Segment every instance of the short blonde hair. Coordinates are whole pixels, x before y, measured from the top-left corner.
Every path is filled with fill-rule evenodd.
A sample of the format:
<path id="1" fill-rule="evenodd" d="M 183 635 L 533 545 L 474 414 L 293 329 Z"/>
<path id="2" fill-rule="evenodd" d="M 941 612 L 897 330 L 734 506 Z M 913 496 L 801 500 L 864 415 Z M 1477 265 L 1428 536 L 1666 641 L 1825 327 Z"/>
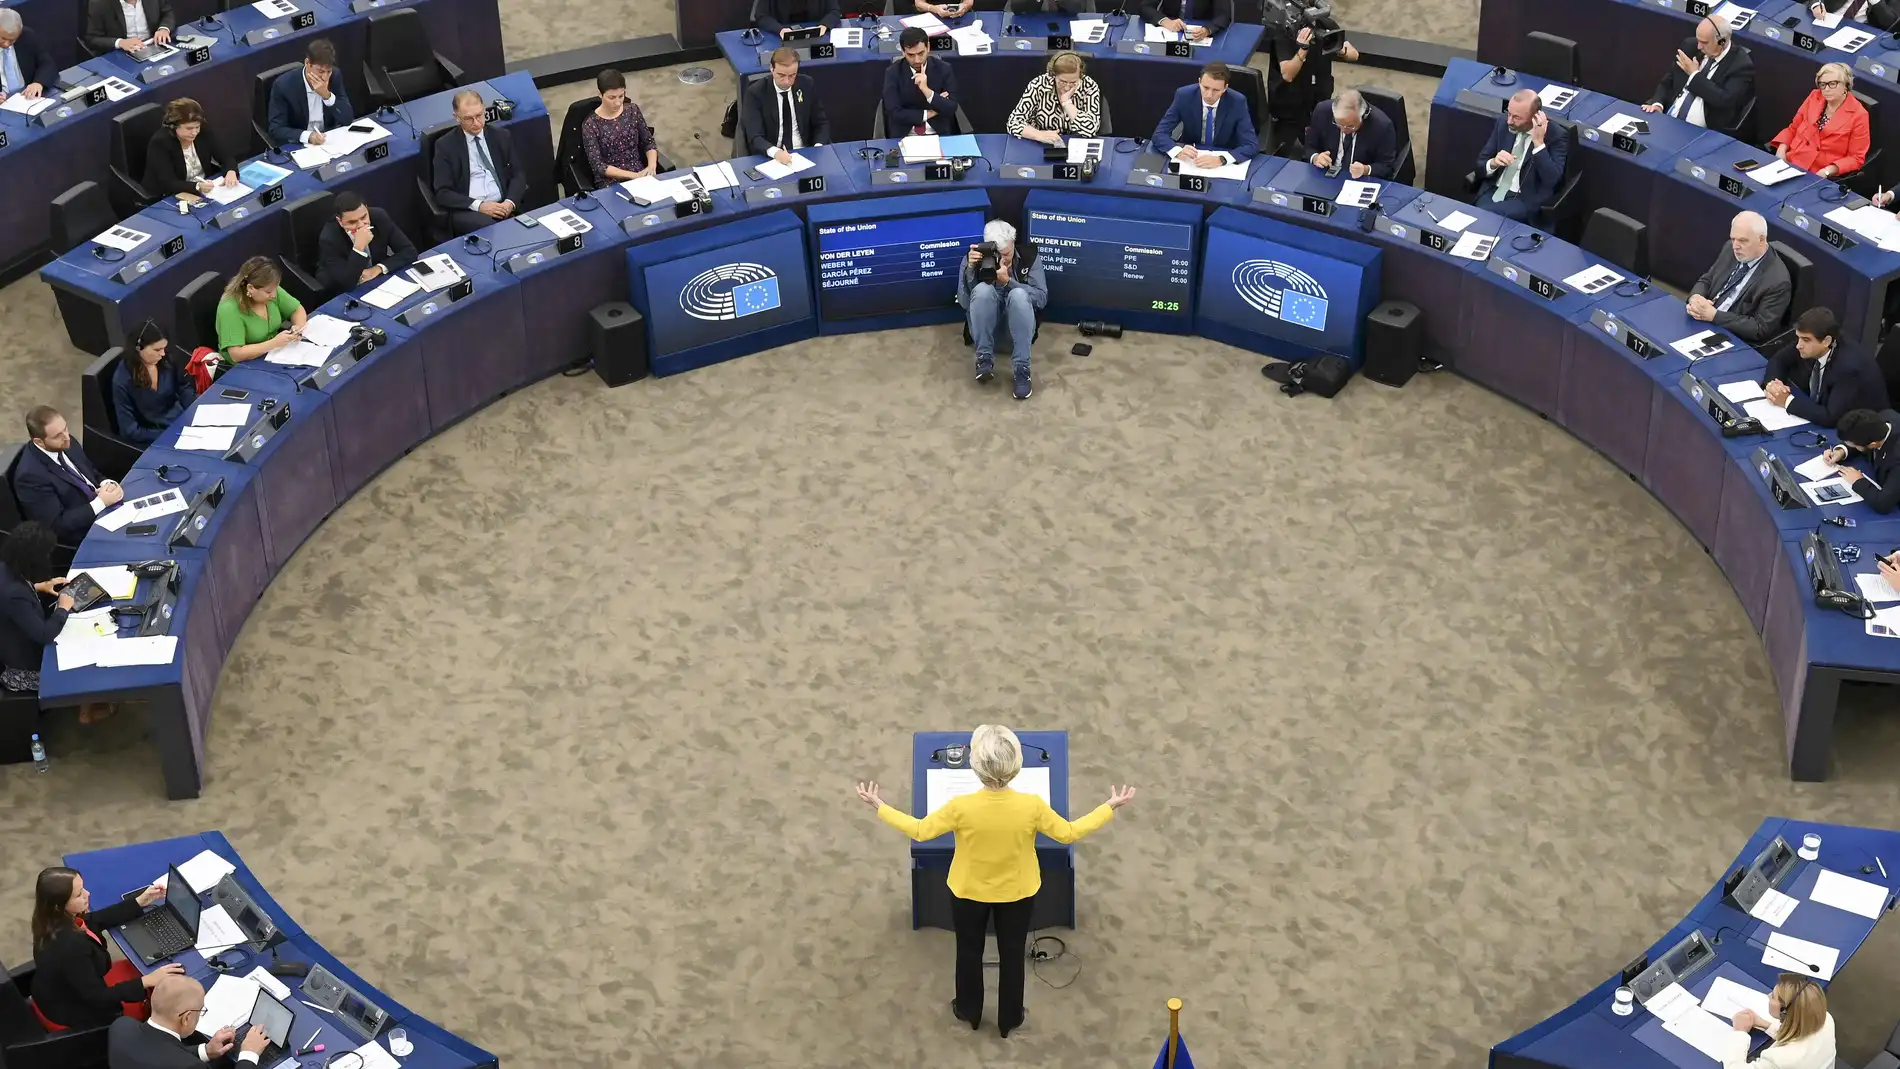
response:
<path id="1" fill-rule="evenodd" d="M 1816 76 L 1817 88 L 1819 82 L 1826 79 L 1829 74 L 1837 75 L 1842 81 L 1844 90 L 1852 92 L 1854 84 L 1854 72 L 1849 65 L 1838 62 L 1830 62 L 1821 66 L 1818 70 Z"/>
<path id="2" fill-rule="evenodd" d="M 998 725 L 982 724 L 973 731 L 970 747 L 972 769 L 985 786 L 998 789 L 1006 787 L 1021 772 L 1023 756 L 1020 741 L 1011 729 Z"/>

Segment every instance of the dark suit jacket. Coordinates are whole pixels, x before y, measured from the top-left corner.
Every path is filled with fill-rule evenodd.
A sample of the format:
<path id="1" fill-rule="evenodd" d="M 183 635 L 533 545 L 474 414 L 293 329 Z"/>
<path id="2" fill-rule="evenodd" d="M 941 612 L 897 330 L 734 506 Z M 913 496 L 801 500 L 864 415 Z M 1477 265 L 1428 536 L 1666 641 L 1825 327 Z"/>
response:
<path id="1" fill-rule="evenodd" d="M 474 210 L 474 203 L 467 192 L 471 174 L 467 135 L 457 127 L 442 135 L 434 147 L 433 168 L 434 191 L 438 204 L 445 210 Z M 522 168 L 516 166 L 513 155 L 512 140 L 507 130 L 489 123 L 484 129 L 483 135 L 498 183 L 502 188 L 502 199 L 522 205 L 527 192 L 527 180 Z"/>
<path id="2" fill-rule="evenodd" d="M 90 528 L 94 518 L 91 502 L 96 495 L 46 456 L 37 446 L 29 442 L 21 451 L 13 476 L 13 488 L 24 518 L 50 526 L 61 543 L 76 544 Z M 97 486 L 103 478 L 76 440 L 67 447 L 66 456 L 83 475 Z"/>
<path id="3" fill-rule="evenodd" d="M 1766 341 L 1782 329 L 1791 298 L 1792 280 L 1781 257 L 1771 248 L 1728 311 L 1719 311 L 1712 322 L 1752 345 Z M 1691 293 L 1713 299 L 1715 293 L 1725 282 L 1737 264 L 1731 244 L 1724 243 L 1716 261 L 1693 286 Z"/>
<path id="4" fill-rule="evenodd" d="M 97 940 L 75 928 L 59 932 L 33 951 L 36 969 L 32 998 L 47 1018 L 73 1029 L 102 1026 L 122 1016 L 122 1003 L 144 1001 L 147 992 L 137 978 L 108 987 L 103 978 L 112 964 L 107 930 L 137 919 L 143 911 L 135 902 L 121 902 L 85 915 L 86 924 L 101 939 Z M 33 595 L 35 609 L 43 619 L 47 615 L 37 602 L 38 595 L 7 572 L 8 600 L 12 601 L 15 586 Z M 63 623 L 65 612 L 55 612 L 60 621 L 52 626 L 54 635 Z M 37 666 L 40 657 L 36 649 L 32 666 Z"/>
<path id="5" fill-rule="evenodd" d="M 1234 20 L 1234 0 L 1192 0 L 1189 22 L 1206 24 L 1215 33 L 1225 30 Z M 1143 0 L 1140 6 L 1140 16 L 1147 23 L 1157 23 L 1164 18 L 1182 18 L 1182 7 L 1184 0 Z"/>
<path id="6" fill-rule="evenodd" d="M 26 84 L 38 84 L 49 93 L 56 88 L 59 68 L 48 51 L 39 43 L 34 30 L 24 26 L 13 47 L 19 67 Z"/>
<path id="7" fill-rule="evenodd" d="M 1892 31 L 1900 28 L 1900 4 L 1890 0 L 1877 0 L 1868 7 L 1862 22 L 1884 30 Z M 1826 9 L 1832 13 L 1839 13 L 1853 0 L 1824 0 Z"/>
<path id="8" fill-rule="evenodd" d="M 1900 412 L 1888 409 L 1877 412 L 1880 419 L 1887 422 L 1890 429 L 1880 446 L 1866 450 L 1847 444 L 1849 455 L 1844 463 L 1859 470 L 1866 478 L 1855 481 L 1851 488 L 1878 513 L 1889 513 L 1900 507 Z"/>
<path id="9" fill-rule="evenodd" d="M 89 0 L 82 36 L 85 44 L 96 53 L 102 55 L 115 49 L 117 41 L 127 37 L 126 21 L 119 0 Z M 160 28 L 173 29 L 176 25 L 171 0 L 142 0 L 142 5 L 149 32 L 154 33 Z"/>
<path id="10" fill-rule="evenodd" d="M 1565 174 L 1568 154 L 1571 144 L 1570 135 L 1553 122 L 1548 127 L 1544 151 L 1533 151 L 1519 169 L 1519 191 L 1514 197 L 1527 203 L 1533 209 L 1541 207 L 1549 201 L 1562 183 Z M 1474 202 L 1481 207 L 1490 199 L 1502 169 L 1495 174 L 1486 174 L 1489 162 L 1498 152 L 1511 149 L 1516 142 L 1517 134 L 1509 128 L 1507 117 L 1500 115 L 1495 121 L 1492 132 L 1478 158 L 1476 171 L 1484 176 Z"/>
<path id="11" fill-rule="evenodd" d="M 329 291 L 342 292 L 357 289 L 361 271 L 381 263 L 391 276 L 413 264 L 418 254 L 415 246 L 382 208 L 369 207 L 372 235 L 367 258 L 357 253 L 342 226 L 333 219 L 319 232 L 317 278 Z"/>
<path id="12" fill-rule="evenodd" d="M 882 97 L 887 138 L 899 138 L 908 134 L 911 128 L 923 124 L 925 110 L 936 110 L 936 116 L 929 124 L 932 131 L 940 135 L 951 135 L 959 132 L 956 122 L 957 90 L 954 70 L 948 62 L 933 54 L 927 58 L 925 72 L 927 81 L 935 95 L 927 101 L 914 83 L 908 62 L 900 57 L 887 67 L 884 77 Z"/>
<path id="13" fill-rule="evenodd" d="M 1844 413 L 1856 409 L 1884 410 L 1889 407 L 1885 381 L 1875 363 L 1850 346 L 1838 341 L 1823 377 L 1819 396 L 1810 396 L 1808 390 L 1814 364 L 1800 357 L 1792 339 L 1772 355 L 1761 382 L 1765 383 L 1779 379 L 1793 390 L 1785 411 L 1819 426 L 1833 428 Z"/>
<path id="14" fill-rule="evenodd" d="M 747 88 L 742 99 L 743 128 L 747 133 L 747 148 L 754 154 L 769 154 L 778 143 L 780 120 L 776 86 L 770 76 L 756 79 Z M 799 74 L 792 91 L 793 118 L 805 146 L 829 143 L 832 139 L 828 117 L 808 75 Z"/>
<path id="15" fill-rule="evenodd" d="M 815 21 L 825 26 L 828 33 L 843 21 L 838 0 L 762 0 L 757 26 L 764 35 L 775 35 L 786 26 L 810 25 Z"/>
<path id="16" fill-rule="evenodd" d="M 1259 153 L 1258 139 L 1248 103 L 1243 94 L 1231 87 L 1226 90 L 1216 108 L 1214 137 L 1203 137 L 1203 107 L 1198 83 L 1182 87 L 1176 92 L 1169 108 L 1153 132 L 1150 145 L 1156 152 L 1165 154 L 1179 144 L 1189 144 L 1195 147 L 1229 151 L 1238 161 L 1250 160 Z M 1176 140 L 1173 130 L 1178 123 L 1183 128 L 1180 140 Z"/>
<path id="17" fill-rule="evenodd" d="M 148 146 L 142 183 L 151 195 L 161 197 L 182 193 L 196 193 L 195 187 L 186 177 L 183 151 L 173 130 L 162 126 L 152 137 Z M 224 153 L 206 123 L 201 125 L 195 146 L 206 180 L 215 181 L 236 166 L 236 161 Z"/>
<path id="18" fill-rule="evenodd" d="M 1713 78 L 1699 72 L 1692 77 L 1683 73 L 1671 57 L 1669 69 L 1647 103 L 1660 105 L 1667 111 L 1684 89 L 1703 102 L 1706 129 L 1728 130 L 1738 122 L 1746 105 L 1755 95 L 1755 74 L 1752 57 L 1748 50 L 1732 39 L 1729 50 L 1715 69 Z M 1698 57 L 1696 40 L 1692 37 L 1679 46 L 1679 50 L 1693 58 Z"/>
<path id="19" fill-rule="evenodd" d="M 1024 14 L 1043 13 L 1048 7 L 1043 0 L 1010 0 L 1008 10 L 1014 13 Z M 1055 11 L 1073 16 L 1085 14 L 1088 0 L 1052 0 Z"/>
<path id="20" fill-rule="evenodd" d="M 208 1063 L 198 1061 L 197 1049 L 207 1038 L 195 1034 L 180 1041 L 146 1023 L 122 1017 L 112 1022 L 108 1032 L 108 1064 L 111 1069 L 196 1069 L 207 1064 L 215 1069 L 233 1066 L 236 1049 L 220 1058 L 211 1059 Z"/>
<path id="21" fill-rule="evenodd" d="M 310 122 L 307 88 L 301 68 L 282 74 L 272 83 L 268 100 L 266 130 L 273 145 L 299 144 Z M 333 75 L 331 83 L 335 103 L 324 106 L 322 124 L 326 130 L 347 124 L 357 117 L 341 79 Z"/>
<path id="22" fill-rule="evenodd" d="M 1397 138 L 1393 123 L 1376 107 L 1368 104 L 1360 129 L 1356 132 L 1351 160 L 1339 160 L 1338 155 L 1343 136 L 1334 116 L 1332 101 L 1325 101 L 1315 107 L 1306 130 L 1304 142 L 1309 160 L 1320 152 L 1332 153 L 1340 174 L 1349 174 L 1348 163 L 1356 162 L 1370 165 L 1370 176 L 1385 179 L 1393 178 L 1396 164 Z"/>

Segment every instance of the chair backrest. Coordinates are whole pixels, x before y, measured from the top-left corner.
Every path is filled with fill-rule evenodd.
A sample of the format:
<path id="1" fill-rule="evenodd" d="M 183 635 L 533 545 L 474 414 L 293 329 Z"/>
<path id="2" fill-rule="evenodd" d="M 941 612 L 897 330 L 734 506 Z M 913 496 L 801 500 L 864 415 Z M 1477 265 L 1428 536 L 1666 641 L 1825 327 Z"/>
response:
<path id="1" fill-rule="evenodd" d="M 82 371 L 81 386 L 82 428 L 100 428 L 115 436 L 119 433 L 115 412 L 109 397 L 110 385 L 124 352 L 124 348 L 115 346 L 96 358 Z"/>
<path id="2" fill-rule="evenodd" d="M 1755 115 L 1757 98 L 1751 94 L 1744 103 L 1743 107 L 1732 127 L 1718 131 L 1727 134 L 1737 140 L 1752 144 L 1756 142 L 1755 129 Z"/>
<path id="3" fill-rule="evenodd" d="M 149 142 L 162 125 L 164 107 L 155 103 L 146 103 L 113 116 L 110 138 L 111 164 L 134 181 L 142 181 Z"/>
<path id="4" fill-rule="evenodd" d="M 1530 32 L 1521 47 L 1518 69 L 1525 73 L 1574 86 L 1580 81 L 1577 41 L 1542 32 Z"/>
<path id="5" fill-rule="evenodd" d="M 56 255 L 74 249 L 119 221 L 105 188 L 92 181 L 82 181 L 55 197 L 50 204 L 52 247 Z"/>
<path id="6" fill-rule="evenodd" d="M 1877 354 L 1876 363 L 1885 382 L 1890 403 L 1893 398 L 1900 397 L 1900 330 L 1895 330 L 1890 332 Z"/>
<path id="7" fill-rule="evenodd" d="M 215 322 L 217 305 L 222 296 L 226 276 L 214 271 L 207 271 L 196 277 L 176 294 L 174 304 L 173 338 L 188 351 L 201 347 L 216 348 Z"/>
<path id="8" fill-rule="evenodd" d="M 1791 298 L 1787 314 L 1787 322 L 1791 323 L 1794 318 L 1810 307 L 1813 299 L 1813 262 L 1807 257 L 1780 240 L 1770 241 L 1770 247 L 1780 256 L 1790 275 L 1791 281 Z"/>
<path id="9" fill-rule="evenodd" d="M 881 140 L 886 138 L 886 119 L 885 110 L 881 103 L 875 104 L 871 140 Z"/>
<path id="10" fill-rule="evenodd" d="M 1598 208 L 1587 220 L 1579 243 L 1582 248 L 1638 276 L 1647 276 L 1647 227 L 1645 223 L 1608 208 Z"/>
<path id="11" fill-rule="evenodd" d="M 302 68 L 301 62 L 278 65 L 255 75 L 253 83 L 253 99 L 252 122 L 255 131 L 265 139 L 266 143 L 253 147 L 260 152 L 276 147 L 268 143 L 268 125 L 269 99 L 271 88 L 277 79 L 287 73 Z"/>
<path id="12" fill-rule="evenodd" d="M 555 157 L 555 182 L 566 189 L 570 195 L 584 189 L 594 188 L 591 166 L 586 159 L 582 128 L 587 117 L 599 104 L 598 96 L 588 96 L 569 103 L 560 128 Z"/>
<path id="13" fill-rule="evenodd" d="M 1101 119 L 1098 136 L 1105 137 L 1113 136 L 1114 130 L 1108 94 L 1104 91 L 1100 95 L 1100 105 Z"/>
<path id="14" fill-rule="evenodd" d="M 433 163 L 436 144 L 442 137 L 460 128 L 452 122 L 423 131 L 420 140 L 421 158 L 421 179 L 428 188 L 434 189 L 433 174 Z"/>
<path id="15" fill-rule="evenodd" d="M 289 222 L 291 246 L 291 258 L 308 270 L 314 271 L 317 261 L 319 233 L 335 218 L 334 203 L 336 195 L 332 190 L 317 190 L 302 196 L 287 204 L 284 209 Z"/>
<path id="16" fill-rule="evenodd" d="M 0 486 L 0 533 L 10 532 L 24 521 L 24 516 L 14 492 L 14 474 L 22 452 L 29 443 L 19 442 L 0 445 L 0 476 L 4 476 L 4 486 Z M 13 991 L 10 979 L 4 986 Z"/>
<path id="17" fill-rule="evenodd" d="M 1258 131 L 1266 131 L 1269 119 L 1266 80 L 1258 70 L 1247 66 L 1230 66 L 1230 87 L 1240 91 L 1248 102 L 1250 115 Z"/>
<path id="18" fill-rule="evenodd" d="M 1355 87 L 1369 105 L 1378 109 L 1393 125 L 1397 141 L 1400 146 L 1411 142 L 1405 99 L 1401 94 L 1382 88 L 1363 85 Z"/>
<path id="19" fill-rule="evenodd" d="M 414 7 L 372 13 L 367 24 L 366 67 L 377 72 L 387 71 L 394 88 L 406 99 L 414 100 L 445 88 L 445 78 L 436 62 L 423 19 Z"/>
<path id="20" fill-rule="evenodd" d="M 27 1003 L 27 994 L 19 989 L 4 965 L 0 962 L 0 1048 L 19 1045 L 45 1039 L 46 1033 Z M 18 446 L 10 447 L 14 456 L 17 456 Z M 8 473 L 10 478 L 12 457 L 9 457 Z"/>

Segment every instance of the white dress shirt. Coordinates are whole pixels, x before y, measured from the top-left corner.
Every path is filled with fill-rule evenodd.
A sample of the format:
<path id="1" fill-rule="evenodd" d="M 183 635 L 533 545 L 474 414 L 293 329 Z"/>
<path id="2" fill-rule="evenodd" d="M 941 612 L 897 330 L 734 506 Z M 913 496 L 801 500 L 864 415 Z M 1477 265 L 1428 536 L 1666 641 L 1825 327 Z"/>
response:
<path id="1" fill-rule="evenodd" d="M 334 88 L 328 97 L 319 96 L 309 83 L 308 78 L 304 79 L 308 120 L 306 129 L 300 136 L 301 143 L 308 145 L 311 132 L 323 132 L 324 107 L 334 105 L 336 100 Z"/>
<path id="2" fill-rule="evenodd" d="M 133 0 L 129 3 L 119 0 L 126 28 L 125 37 L 145 40 L 151 37 L 151 32 L 140 0 Z"/>
<path id="3" fill-rule="evenodd" d="M 481 135 L 465 134 L 470 170 L 468 194 L 474 203 L 503 201 L 502 192 L 497 177 L 483 162 L 483 152 L 490 153 L 489 158 L 492 163 L 492 150 L 486 145 L 485 137 Z"/>
<path id="4" fill-rule="evenodd" d="M 1738 265 L 1742 271 L 1735 284 L 1716 306 L 1719 311 L 1729 311 L 1744 293 L 1767 253 L 1765 253 L 1744 265 Z"/>
<path id="5" fill-rule="evenodd" d="M 236 1053 L 236 1061 L 240 1064 L 257 1064 L 260 1059 L 256 1052 L 241 1051 Z M 149 1020 L 145 1022 L 151 1027 L 172 1038 L 182 1043 L 184 1038 L 173 1031 L 155 1022 Z M 208 1044 L 199 1044 L 196 1049 L 196 1054 L 200 1062 L 209 1062 L 207 1048 Z"/>
<path id="6" fill-rule="evenodd" d="M 11 94 L 23 90 L 26 84 L 15 47 L 0 48 L 0 92 Z"/>
<path id="7" fill-rule="evenodd" d="M 1729 1048 L 1724 1052 L 1723 1069 L 1784 1069 L 1834 1069 L 1836 1056 L 1835 1025 L 1830 1013 L 1817 1033 L 1786 1044 L 1776 1044 L 1765 1048 L 1754 1063 L 1747 1062 L 1750 1033 L 1730 1031 Z"/>
<path id="8" fill-rule="evenodd" d="M 1703 102 L 1700 97 L 1691 95 L 1687 90 L 1687 81 L 1685 88 L 1671 105 L 1669 112 L 1671 116 L 1683 119 L 1693 125 L 1706 128 L 1705 110 Z M 1731 47 L 1732 43 L 1715 57 L 1703 57 L 1697 73 L 1707 78 L 1712 78 L 1715 69 L 1726 56 Z M 1692 81 L 1695 75 L 1688 80 Z"/>
<path id="9" fill-rule="evenodd" d="M 778 110 L 778 125 L 782 127 L 784 123 L 784 117 L 789 115 L 792 119 L 789 132 L 789 145 L 791 150 L 796 151 L 804 147 L 795 112 L 792 108 L 791 94 L 795 90 L 774 86 L 776 93 L 775 106 Z M 781 129 L 781 140 L 788 132 Z"/>
<path id="10" fill-rule="evenodd" d="M 54 453 L 35 443 L 35 448 L 39 449 L 55 466 L 76 475 L 95 492 L 90 504 L 95 515 L 101 513 L 106 506 L 97 495 L 97 486 L 65 458 L 64 452 Z"/>

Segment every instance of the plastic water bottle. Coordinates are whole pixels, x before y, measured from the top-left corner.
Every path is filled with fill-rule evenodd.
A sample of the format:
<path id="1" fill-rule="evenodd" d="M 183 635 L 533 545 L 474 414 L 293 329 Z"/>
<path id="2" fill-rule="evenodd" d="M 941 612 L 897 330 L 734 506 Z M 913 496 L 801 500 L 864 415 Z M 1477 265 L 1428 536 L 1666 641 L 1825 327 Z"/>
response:
<path id="1" fill-rule="evenodd" d="M 38 734 L 32 734 L 30 751 L 37 773 L 44 773 L 49 770 L 50 764 L 44 747 Z"/>

